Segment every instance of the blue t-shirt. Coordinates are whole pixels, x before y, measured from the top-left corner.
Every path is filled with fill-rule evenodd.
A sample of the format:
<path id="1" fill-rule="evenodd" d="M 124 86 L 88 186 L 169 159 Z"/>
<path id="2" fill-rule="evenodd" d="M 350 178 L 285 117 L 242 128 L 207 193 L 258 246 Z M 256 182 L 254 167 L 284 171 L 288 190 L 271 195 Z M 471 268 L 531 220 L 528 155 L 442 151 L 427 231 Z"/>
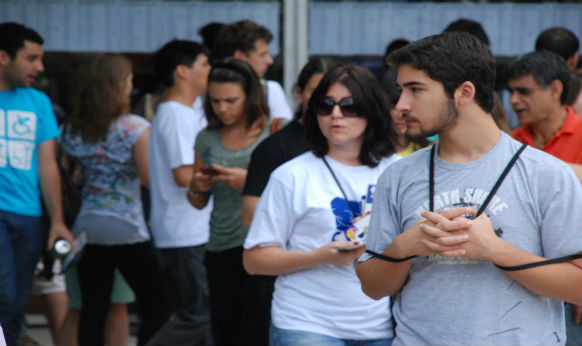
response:
<path id="1" fill-rule="evenodd" d="M 49 98 L 41 92 L 32 88 L 16 88 L 10 91 L 0 91 L 0 210 L 27 216 L 41 216 L 42 212 L 41 206 L 37 157 L 37 148 L 40 143 L 59 136 L 59 131 L 54 113 Z"/>

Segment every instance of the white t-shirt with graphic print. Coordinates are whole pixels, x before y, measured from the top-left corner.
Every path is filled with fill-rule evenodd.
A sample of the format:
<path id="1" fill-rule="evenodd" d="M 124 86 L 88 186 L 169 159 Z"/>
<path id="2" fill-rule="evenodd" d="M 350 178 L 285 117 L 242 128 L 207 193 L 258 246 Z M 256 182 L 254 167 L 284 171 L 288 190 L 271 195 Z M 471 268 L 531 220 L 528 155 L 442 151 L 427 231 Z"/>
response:
<path id="1" fill-rule="evenodd" d="M 252 223 L 244 245 L 246 250 L 258 246 L 275 246 L 291 251 L 308 251 L 316 249 L 332 241 L 333 235 L 347 228 L 352 222 L 352 213 L 339 188 L 323 161 L 311 152 L 307 152 L 277 168 L 272 174 L 257 206 Z M 363 340 L 393 337 L 388 298 L 375 301 L 366 296 L 362 291 L 353 266 L 319 265 L 295 273 L 279 276 L 276 281 L 272 304 L 272 322 L 279 328 L 308 331 L 340 338 Z M 355 167 L 342 164 L 326 156 L 328 162 L 333 169 L 357 215 L 360 210 L 359 204 L 371 185 L 375 185 L 377 179 L 386 167 L 398 159 L 397 154 L 382 160 L 377 167 L 359 166 Z"/>

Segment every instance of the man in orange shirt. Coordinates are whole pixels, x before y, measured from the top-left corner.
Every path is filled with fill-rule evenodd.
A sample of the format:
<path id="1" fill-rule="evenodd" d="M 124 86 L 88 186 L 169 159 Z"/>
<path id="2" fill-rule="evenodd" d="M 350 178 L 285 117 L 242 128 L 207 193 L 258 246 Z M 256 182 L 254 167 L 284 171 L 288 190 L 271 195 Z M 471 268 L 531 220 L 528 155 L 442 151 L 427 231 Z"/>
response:
<path id="1" fill-rule="evenodd" d="M 510 63 L 507 69 L 508 88 L 511 93 L 510 102 L 519 119 L 522 126 L 512 131 L 512 136 L 517 140 L 544 151 L 568 163 L 576 173 L 578 178 L 582 183 L 582 119 L 576 115 L 571 107 L 563 105 L 567 97 L 570 80 L 570 73 L 565 61 L 559 55 L 546 51 L 538 51 L 521 56 Z"/>

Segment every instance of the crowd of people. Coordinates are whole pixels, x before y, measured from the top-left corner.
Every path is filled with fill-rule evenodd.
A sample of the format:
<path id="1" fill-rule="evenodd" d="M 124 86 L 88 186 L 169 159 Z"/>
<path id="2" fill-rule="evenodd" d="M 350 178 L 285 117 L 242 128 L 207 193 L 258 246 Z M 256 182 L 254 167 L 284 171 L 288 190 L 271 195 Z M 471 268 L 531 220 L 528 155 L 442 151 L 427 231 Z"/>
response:
<path id="1" fill-rule="evenodd" d="M 463 19 L 450 24 L 443 33 L 412 42 L 398 39 L 387 47 L 385 68 L 377 75 L 362 67 L 318 57 L 311 58 L 299 73 L 294 91 L 299 105 L 293 114 L 279 83 L 263 78 L 273 59 L 268 51 L 272 35 L 267 28 L 248 20 L 203 27 L 204 43 L 175 39 L 153 52 L 153 68 L 161 89 L 152 122 L 130 110 L 133 75 L 131 60 L 121 54 L 99 53 L 87 58 L 75 74 L 70 111 L 59 126 L 49 98 L 31 86 L 42 71 L 43 39 L 37 32 L 18 23 L 0 23 L 0 337 L 9 346 L 15 346 L 27 334 L 24 313 L 31 290 L 47 297 L 47 313 L 55 346 L 128 344 L 128 304 L 135 303 L 138 319 L 137 345 L 169 345 L 582 345 L 582 100 L 578 38 L 565 28 L 550 28 L 539 34 L 534 50 L 514 59 L 502 70 L 507 90 L 496 92 L 496 64 L 487 36 L 478 22 Z M 79 247 L 81 237 L 87 242 L 62 275 L 59 262 L 40 259 L 61 238 Z M 70 185 L 80 190 L 79 210 L 70 206 Z M 38 265 L 44 265 L 44 287 L 38 288 Z"/>

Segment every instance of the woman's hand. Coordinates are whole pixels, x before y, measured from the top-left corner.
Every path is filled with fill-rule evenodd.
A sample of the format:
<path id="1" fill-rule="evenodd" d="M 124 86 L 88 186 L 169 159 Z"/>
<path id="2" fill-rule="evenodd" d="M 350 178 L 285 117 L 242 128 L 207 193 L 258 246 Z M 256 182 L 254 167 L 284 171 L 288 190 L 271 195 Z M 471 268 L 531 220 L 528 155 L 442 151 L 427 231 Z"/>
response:
<path id="1" fill-rule="evenodd" d="M 366 248 L 365 245 L 357 248 L 344 250 L 343 248 L 348 248 L 355 245 L 359 245 L 358 242 L 342 241 L 337 241 L 328 243 L 314 251 L 316 255 L 320 260 L 321 264 L 343 265 L 345 266 L 350 265 L 359 258 Z"/>
<path id="2" fill-rule="evenodd" d="M 212 168 L 216 170 L 218 174 L 212 176 L 211 179 L 213 182 L 220 181 L 224 182 L 228 186 L 234 189 L 242 189 L 245 183 L 247 174 L 247 170 L 242 168 L 235 167 L 229 168 L 219 165 L 213 164 Z"/>
<path id="3" fill-rule="evenodd" d="M 213 185 L 213 180 L 211 174 L 206 174 L 200 171 L 194 173 L 193 179 L 190 182 L 189 187 L 190 191 L 195 192 L 207 192 L 211 190 Z"/>

